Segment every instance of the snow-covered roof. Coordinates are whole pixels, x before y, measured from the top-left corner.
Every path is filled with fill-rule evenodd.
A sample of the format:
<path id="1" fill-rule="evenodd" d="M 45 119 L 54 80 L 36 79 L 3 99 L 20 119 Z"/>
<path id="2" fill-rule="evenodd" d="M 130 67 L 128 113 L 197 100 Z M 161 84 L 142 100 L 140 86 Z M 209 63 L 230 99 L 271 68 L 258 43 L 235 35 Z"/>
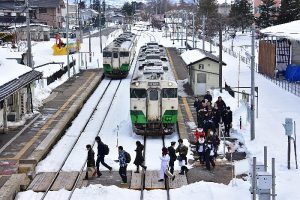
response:
<path id="1" fill-rule="evenodd" d="M 288 23 L 278 25 L 269 27 L 264 29 L 260 30 L 261 33 L 268 35 L 280 37 L 283 37 L 295 40 L 300 40 L 300 20 L 296 20 Z"/>
<path id="2" fill-rule="evenodd" d="M 23 65 L 19 64 L 14 60 L 10 60 L 0 57 L 0 86 L 1 86 L 13 80 L 14 79 L 18 78 L 22 75 L 32 70 L 30 67 Z"/>
<path id="3" fill-rule="evenodd" d="M 204 50 L 196 49 L 192 49 L 194 50 L 189 50 L 181 54 L 182 59 L 183 59 L 186 64 L 187 65 L 191 65 L 197 62 L 201 61 L 205 59 L 207 59 L 211 60 L 215 62 L 219 62 L 219 58 L 216 56 L 208 52 L 202 51 Z M 223 62 L 223 65 L 225 65 L 227 64 Z"/>

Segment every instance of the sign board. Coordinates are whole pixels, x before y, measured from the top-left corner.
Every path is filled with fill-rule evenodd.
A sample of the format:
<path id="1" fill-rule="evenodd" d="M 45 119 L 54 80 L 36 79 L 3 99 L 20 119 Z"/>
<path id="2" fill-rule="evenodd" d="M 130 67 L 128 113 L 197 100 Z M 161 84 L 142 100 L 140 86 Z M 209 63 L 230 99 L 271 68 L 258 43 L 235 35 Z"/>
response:
<path id="1" fill-rule="evenodd" d="M 292 136 L 293 132 L 293 119 L 291 118 L 285 118 L 285 124 L 283 124 L 283 125 L 285 129 L 285 134 L 288 136 Z"/>
<path id="2" fill-rule="evenodd" d="M 160 83 L 158 82 L 148 82 L 148 85 L 149 87 L 154 86 L 160 86 Z"/>

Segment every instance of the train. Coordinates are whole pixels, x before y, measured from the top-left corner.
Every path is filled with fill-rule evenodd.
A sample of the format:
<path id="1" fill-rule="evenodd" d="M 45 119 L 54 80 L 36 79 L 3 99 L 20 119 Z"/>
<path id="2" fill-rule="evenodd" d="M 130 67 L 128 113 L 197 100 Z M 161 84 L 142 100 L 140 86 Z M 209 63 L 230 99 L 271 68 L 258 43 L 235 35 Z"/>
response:
<path id="1" fill-rule="evenodd" d="M 175 130 L 177 122 L 178 108 L 178 86 L 166 52 L 166 48 L 155 42 L 151 42 L 141 47 L 138 55 L 134 73 L 130 85 L 130 113 L 133 130 L 137 135 L 154 136 L 160 136 L 172 134 Z"/>
<path id="2" fill-rule="evenodd" d="M 131 32 L 124 32 L 121 34 L 108 45 L 103 49 L 103 70 L 104 76 L 108 77 L 109 78 L 126 78 L 129 72 L 135 55 L 136 49 L 137 39 L 136 34 L 135 34 Z"/>

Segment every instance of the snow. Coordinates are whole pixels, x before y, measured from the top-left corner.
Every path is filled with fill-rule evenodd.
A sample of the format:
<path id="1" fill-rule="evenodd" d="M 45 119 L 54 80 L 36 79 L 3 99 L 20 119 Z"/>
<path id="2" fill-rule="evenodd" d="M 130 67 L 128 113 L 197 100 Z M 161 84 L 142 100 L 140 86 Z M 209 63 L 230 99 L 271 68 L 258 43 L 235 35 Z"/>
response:
<path id="1" fill-rule="evenodd" d="M 16 60 L 10 60 L 6 59 L 1 56 L 0 59 L 0 86 L 4 85 L 4 84 L 9 82 L 20 77 L 21 76 L 32 70 L 30 67 L 24 65 L 18 64 Z"/>
<path id="2" fill-rule="evenodd" d="M 285 117 L 292 117 L 299 125 L 300 119 L 300 98 L 279 87 L 261 75 L 256 73 L 255 76 L 255 82 L 259 89 L 258 107 L 259 115 L 255 122 L 256 138 L 252 142 L 250 139 L 250 125 L 247 119 L 247 110 L 249 106 L 239 98 L 233 98 L 226 92 L 221 93 L 216 90 L 212 91 L 213 95 L 213 102 L 220 94 L 233 113 L 233 136 L 239 140 L 244 146 L 234 145 L 238 150 L 247 152 L 247 159 L 243 161 L 239 161 L 235 163 L 238 174 L 247 172 L 247 167 L 251 161 L 253 156 L 257 156 L 258 162 L 263 162 L 263 147 L 268 146 L 268 171 L 271 172 L 271 158 L 276 158 L 275 169 L 276 167 L 276 187 L 277 199 L 300 200 L 300 194 L 298 190 L 300 180 L 300 171 L 295 169 L 294 156 L 292 153 L 291 162 L 291 170 L 287 170 L 287 142 L 287 138 L 284 134 L 284 130 L 283 125 Z M 132 131 L 129 113 L 129 95 L 128 88 L 132 74 L 132 70 L 129 76 L 121 82 L 120 88 L 117 92 L 111 108 L 101 129 L 98 135 L 110 146 L 110 154 L 105 158 L 108 164 L 113 166 L 114 170 L 118 169 L 118 164 L 113 162 L 117 156 L 117 145 L 122 145 L 131 155 L 134 160 L 135 141 L 139 140 L 143 143 L 142 137 L 135 134 Z M 201 199 L 213 200 L 226 199 L 240 200 L 241 199 L 250 199 L 250 182 L 237 179 L 235 184 L 226 185 L 207 182 L 199 182 L 170 191 L 172 200 L 187 199 L 198 199 L 201 195 Z M 101 195 L 102 199 L 121 199 L 139 199 L 139 191 L 118 188 L 115 186 L 92 185 L 86 188 L 76 189 L 72 199 L 94 199 Z M 238 60 L 225 52 L 222 57 L 229 67 L 223 69 L 223 81 L 233 87 L 238 85 L 238 75 L 240 86 L 250 86 L 250 68 L 245 64 L 240 62 L 240 73 L 238 73 L 238 68 L 239 64 Z M 150 169 L 159 169 L 160 165 L 158 158 L 161 152 L 161 148 L 162 144 L 161 139 L 151 139 L 145 144 L 155 148 L 150 152 L 152 156 L 146 158 L 146 163 Z M 166 46 L 173 46 L 171 40 L 162 37 L 162 32 L 153 32 L 149 31 L 142 32 L 138 46 L 154 38 L 158 42 Z M 85 145 L 88 142 L 93 142 L 93 137 L 90 136 L 85 142 L 80 143 L 80 151 L 70 164 L 81 165 L 86 156 Z M 238 34 L 234 41 L 234 51 L 241 51 L 240 45 L 250 44 L 251 38 L 248 34 Z M 164 191 L 156 190 L 145 192 L 145 199 L 165 199 L 165 195 Z M 26 199 L 38 199 L 39 193 L 34 193 L 31 191 L 26 191 L 18 194 L 17 200 Z M 47 164 L 42 162 L 37 166 L 44 166 L 41 170 L 51 171 L 52 165 L 54 161 L 50 159 Z M 166 143 L 168 146 L 171 141 L 177 141 L 177 136 L 173 135 L 166 137 Z M 61 149 L 55 153 L 49 154 L 58 160 L 63 151 Z M 231 45 L 231 40 L 226 40 L 223 44 L 229 48 Z M 181 47 L 181 42 L 175 41 L 174 47 Z M 54 192 L 64 197 L 66 191 Z M 80 121 L 85 119 L 79 115 L 75 120 Z M 242 128 L 240 129 L 239 124 L 240 116 L 242 119 Z M 128 169 L 134 169 L 134 165 L 130 164 Z M 100 170 L 108 170 L 101 167 Z M 175 164 L 178 170 L 178 163 Z M 197 45 L 202 46 L 199 42 Z M 206 43 L 206 47 L 210 44 Z M 216 47 L 213 51 L 217 51 Z M 76 128 L 69 127 L 76 130 Z"/>
<path id="3" fill-rule="evenodd" d="M 288 23 L 278 25 L 265 28 L 265 29 L 260 30 L 260 32 L 265 34 L 273 36 L 284 37 L 295 40 L 300 40 L 300 20 L 296 20 Z"/>
<path id="4" fill-rule="evenodd" d="M 181 56 L 184 61 L 187 65 L 191 65 L 190 64 L 202 59 L 206 57 L 205 55 L 198 50 L 196 49 L 192 50 L 189 50 L 181 54 Z"/>

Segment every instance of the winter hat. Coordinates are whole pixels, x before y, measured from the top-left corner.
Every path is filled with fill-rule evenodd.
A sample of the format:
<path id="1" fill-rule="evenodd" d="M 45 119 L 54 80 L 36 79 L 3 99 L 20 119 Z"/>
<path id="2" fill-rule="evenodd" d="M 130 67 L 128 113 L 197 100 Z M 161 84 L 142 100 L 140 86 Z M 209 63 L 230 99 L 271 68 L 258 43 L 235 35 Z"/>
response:
<path id="1" fill-rule="evenodd" d="M 165 147 L 162 148 L 162 152 L 164 155 L 168 154 L 168 149 Z"/>
<path id="2" fill-rule="evenodd" d="M 175 145 L 176 143 L 177 142 L 173 141 L 171 142 L 171 146 Z"/>

